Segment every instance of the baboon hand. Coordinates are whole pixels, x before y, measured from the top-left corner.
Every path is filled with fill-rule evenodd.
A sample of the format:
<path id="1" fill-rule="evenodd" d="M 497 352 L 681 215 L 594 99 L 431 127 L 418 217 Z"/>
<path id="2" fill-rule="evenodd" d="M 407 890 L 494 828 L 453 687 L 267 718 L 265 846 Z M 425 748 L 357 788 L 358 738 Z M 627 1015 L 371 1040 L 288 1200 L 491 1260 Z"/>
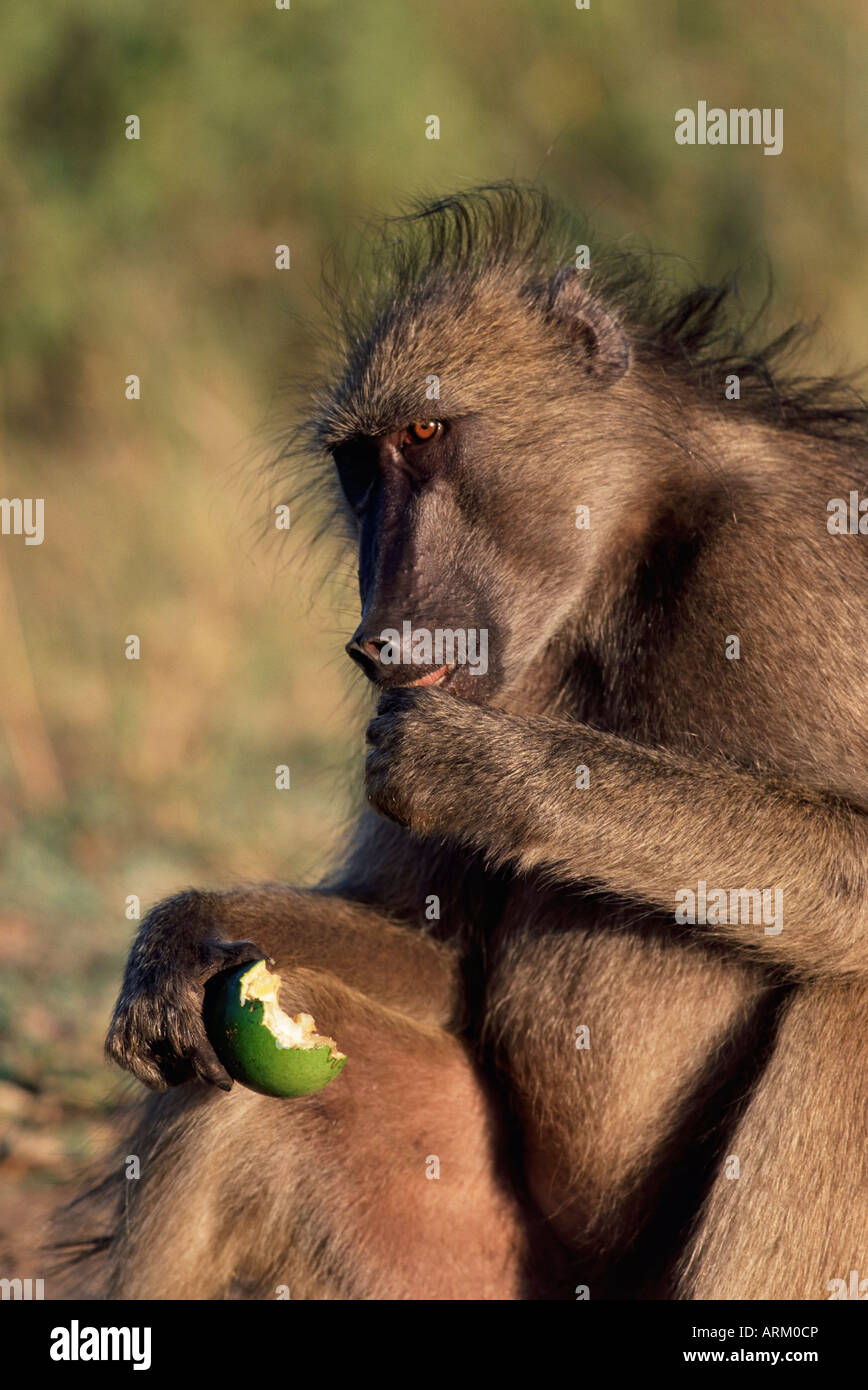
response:
<path id="1" fill-rule="evenodd" d="M 128 961 L 123 984 L 106 1040 L 106 1055 L 153 1089 L 162 1089 L 196 1078 L 227 1091 L 233 1084 L 208 1041 L 202 1018 L 205 984 L 213 975 L 230 966 L 268 956 L 251 941 L 224 942 L 209 933 L 208 894 L 189 891 L 161 903 L 149 913 L 141 927 Z M 210 932 L 216 933 L 216 923 L 211 923 Z"/>
<path id="2" fill-rule="evenodd" d="M 511 722 L 505 714 L 457 699 L 446 691 L 402 688 L 384 693 L 367 731 L 366 790 L 369 802 L 380 814 L 421 833 L 459 832 L 490 807 L 490 797 L 497 787 L 499 773 L 497 736 Z"/>

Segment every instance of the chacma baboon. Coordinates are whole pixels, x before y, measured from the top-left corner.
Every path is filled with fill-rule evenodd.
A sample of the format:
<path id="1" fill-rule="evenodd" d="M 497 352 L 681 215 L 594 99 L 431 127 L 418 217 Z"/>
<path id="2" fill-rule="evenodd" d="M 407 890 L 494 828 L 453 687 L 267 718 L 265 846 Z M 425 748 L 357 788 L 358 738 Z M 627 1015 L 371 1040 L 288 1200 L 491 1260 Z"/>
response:
<path id="1" fill-rule="evenodd" d="M 647 260 L 624 254 L 575 270 L 559 217 L 535 191 L 498 186 L 434 203 L 391 226 L 366 312 L 347 310 L 344 364 L 320 399 L 309 437 L 336 479 L 358 550 L 362 622 L 347 648 L 380 695 L 366 766 L 368 806 L 341 872 L 313 891 L 279 886 L 180 894 L 149 913 L 134 945 L 107 1043 L 110 1055 L 151 1087 L 172 1087 L 152 1099 L 128 1151 L 141 1155 L 141 1180 L 124 1184 L 107 1253 L 106 1293 L 114 1297 L 270 1297 L 279 1284 L 303 1298 L 573 1298 L 586 1285 L 592 1298 L 828 1298 L 832 1280 L 868 1270 L 868 818 L 868 559 L 865 511 L 868 407 L 843 383 L 786 377 L 780 363 L 792 333 L 759 350 L 744 343 L 723 290 L 669 291 Z M 229 1084 L 201 1028 L 203 984 L 226 964 L 263 954 L 275 958 L 287 1011 L 307 1010 L 351 1059 L 339 1081 L 307 1100 L 275 1101 Z M 487 633 L 487 670 L 446 659 L 424 634 Z M 857 523 L 834 535 L 834 499 L 845 499 Z"/>

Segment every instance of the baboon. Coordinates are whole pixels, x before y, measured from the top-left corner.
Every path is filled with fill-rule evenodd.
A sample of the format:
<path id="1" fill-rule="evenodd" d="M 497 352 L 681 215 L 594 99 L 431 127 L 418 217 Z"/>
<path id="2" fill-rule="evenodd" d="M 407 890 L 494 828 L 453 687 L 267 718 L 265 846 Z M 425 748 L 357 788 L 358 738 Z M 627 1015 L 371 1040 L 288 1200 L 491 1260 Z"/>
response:
<path id="1" fill-rule="evenodd" d="M 103 1245 L 106 1296 L 122 1298 L 274 1297 L 364 1299 L 821 1299 L 854 1268 L 868 1277 L 868 879 L 866 688 L 868 684 L 868 407 L 845 381 L 794 376 L 785 366 L 799 329 L 756 347 L 726 288 L 674 288 L 652 258 L 620 250 L 577 270 L 565 219 L 537 189 L 500 185 L 436 201 L 390 224 L 376 255 L 377 280 L 345 309 L 343 363 L 317 397 L 302 438 L 336 482 L 341 514 L 358 548 L 361 621 L 347 648 L 380 700 L 368 731 L 365 809 L 342 868 L 312 890 L 277 885 L 180 894 L 150 911 L 134 944 L 106 1045 L 112 1058 L 155 1089 L 127 1151 L 142 1158 L 139 1182 L 116 1176 L 117 1217 Z M 308 1011 L 350 1058 L 342 1077 L 309 1099 L 275 1101 L 230 1084 L 202 1029 L 203 987 L 219 969 L 264 954 L 275 959 L 287 1012 Z M 487 633 L 487 671 L 427 649 L 423 634 Z"/>

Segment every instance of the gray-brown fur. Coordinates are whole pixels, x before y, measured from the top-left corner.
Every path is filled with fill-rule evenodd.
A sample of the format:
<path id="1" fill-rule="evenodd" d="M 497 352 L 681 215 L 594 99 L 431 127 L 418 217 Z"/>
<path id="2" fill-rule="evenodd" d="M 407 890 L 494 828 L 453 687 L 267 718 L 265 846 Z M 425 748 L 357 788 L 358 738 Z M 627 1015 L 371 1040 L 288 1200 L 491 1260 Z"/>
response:
<path id="1" fill-rule="evenodd" d="M 367 766 L 368 810 L 342 872 L 314 893 L 275 887 L 172 899 L 143 923 L 109 1036 L 109 1054 L 148 1083 L 201 1076 L 153 1100 L 128 1151 L 144 1155 L 140 1181 L 114 1180 L 125 1207 L 105 1239 L 106 1292 L 115 1296 L 270 1296 L 283 1283 L 298 1297 L 570 1298 L 581 1283 L 596 1297 L 827 1298 L 829 1281 L 868 1268 L 868 893 L 868 733 L 868 536 L 830 536 L 826 502 L 867 488 L 868 411 L 845 384 L 784 380 L 775 364 L 792 339 L 755 352 L 727 324 L 727 299 L 705 289 L 668 303 L 638 264 L 622 257 L 590 275 L 566 270 L 570 241 L 538 196 L 506 187 L 447 201 L 391 229 L 369 303 L 346 310 L 347 358 L 301 439 L 336 459 L 357 500 L 365 477 L 375 479 L 366 509 L 342 512 L 359 539 L 362 616 L 354 654 L 382 690 Z M 281 1102 L 202 1084 L 226 1081 L 198 1023 L 202 985 L 240 942 L 277 959 L 289 1007 L 305 1008 L 351 1057 L 343 1077 L 315 1098 Z M 380 667 L 363 642 L 408 618 L 414 627 L 485 626 L 490 633 L 490 673 L 456 671 L 445 688 L 407 689 L 421 668 Z M 675 893 L 697 884 L 783 889 L 784 927 L 676 925 Z M 435 444 L 407 446 L 403 427 L 436 417 L 448 426 Z M 728 373 L 741 376 L 741 400 L 723 398 Z M 427 895 L 441 897 L 440 922 L 425 922 Z M 590 507 L 591 529 L 575 530 L 575 505 Z M 426 1155 L 440 1156 L 441 1179 L 425 1180 Z M 429 374 L 441 377 L 439 403 L 424 396 Z M 727 635 L 740 636 L 741 659 L 725 659 Z M 575 1049 L 577 1026 L 590 1027 L 590 1049 Z M 726 1177 L 726 1155 L 739 1157 L 741 1177 Z M 590 768 L 589 788 L 574 785 L 579 764 Z"/>

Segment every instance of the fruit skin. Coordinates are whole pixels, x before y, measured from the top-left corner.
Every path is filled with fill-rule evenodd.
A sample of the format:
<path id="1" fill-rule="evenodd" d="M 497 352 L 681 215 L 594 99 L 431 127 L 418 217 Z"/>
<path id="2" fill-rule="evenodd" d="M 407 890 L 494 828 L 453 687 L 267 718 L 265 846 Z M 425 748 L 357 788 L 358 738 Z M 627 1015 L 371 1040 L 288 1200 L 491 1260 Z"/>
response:
<path id="1" fill-rule="evenodd" d="M 221 972 L 207 983 L 204 1016 L 208 1037 L 222 1064 L 231 1077 L 250 1089 L 269 1097 L 296 1098 L 316 1093 L 341 1073 L 346 1063 L 346 1056 L 335 1057 L 329 1044 L 309 1049 L 279 1047 L 275 1036 L 262 1022 L 264 1007 L 261 1000 L 251 999 L 241 1002 L 241 981 L 255 963 L 249 963 Z"/>

